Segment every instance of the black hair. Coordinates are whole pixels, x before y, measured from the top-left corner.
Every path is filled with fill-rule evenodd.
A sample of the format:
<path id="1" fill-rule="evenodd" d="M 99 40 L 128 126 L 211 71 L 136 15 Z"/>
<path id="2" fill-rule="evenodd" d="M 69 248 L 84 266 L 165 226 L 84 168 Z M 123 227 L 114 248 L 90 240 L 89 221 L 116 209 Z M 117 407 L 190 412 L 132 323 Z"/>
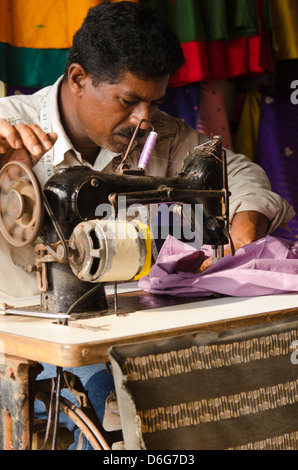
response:
<path id="1" fill-rule="evenodd" d="M 74 36 L 63 78 L 66 80 L 69 66 L 73 63 L 79 63 L 92 78 L 94 85 L 104 80 L 115 84 L 124 72 L 129 72 L 141 79 L 151 79 L 158 80 L 168 75 L 172 76 L 184 63 L 184 57 L 178 37 L 173 33 L 168 24 L 159 11 L 150 5 L 123 1 L 116 3 L 104 2 L 90 9 L 81 27 Z"/>

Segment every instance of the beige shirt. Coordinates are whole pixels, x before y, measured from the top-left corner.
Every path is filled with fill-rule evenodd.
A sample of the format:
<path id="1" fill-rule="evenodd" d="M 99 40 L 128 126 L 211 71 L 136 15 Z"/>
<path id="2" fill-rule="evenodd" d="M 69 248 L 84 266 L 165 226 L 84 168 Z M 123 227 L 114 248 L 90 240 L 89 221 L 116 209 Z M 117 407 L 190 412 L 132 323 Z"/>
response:
<path id="1" fill-rule="evenodd" d="M 58 133 L 58 139 L 53 148 L 33 168 L 42 186 L 55 171 L 63 168 L 76 165 L 85 165 L 91 167 L 74 148 L 65 132 L 60 119 L 57 96 L 61 78 L 52 86 L 47 87 L 32 95 L 17 95 L 0 99 L 0 118 L 4 118 L 13 125 L 19 123 L 31 124 L 35 123 L 47 132 L 54 132 Z M 263 170 L 244 156 L 227 150 L 227 165 L 229 188 L 231 193 L 230 202 L 230 221 L 236 212 L 251 210 L 265 214 L 271 222 L 269 233 L 282 224 L 286 224 L 294 216 L 294 210 L 287 202 L 278 195 L 272 192 L 268 178 Z M 152 176 L 173 176 L 180 171 L 181 164 L 188 151 L 209 139 L 178 119 L 170 116 L 158 110 L 152 119 L 152 123 L 158 136 L 154 150 L 145 173 Z M 37 291 L 35 277 L 21 270 L 12 263 L 10 255 L 11 249 L 5 241 L 1 239 L 0 248 L 1 263 L 0 276 L 0 296 L 15 296 L 34 295 Z M 115 171 L 123 157 L 102 148 L 92 168 L 98 171 Z M 145 138 L 136 142 L 127 161 L 131 166 L 136 167 L 143 147 Z"/>

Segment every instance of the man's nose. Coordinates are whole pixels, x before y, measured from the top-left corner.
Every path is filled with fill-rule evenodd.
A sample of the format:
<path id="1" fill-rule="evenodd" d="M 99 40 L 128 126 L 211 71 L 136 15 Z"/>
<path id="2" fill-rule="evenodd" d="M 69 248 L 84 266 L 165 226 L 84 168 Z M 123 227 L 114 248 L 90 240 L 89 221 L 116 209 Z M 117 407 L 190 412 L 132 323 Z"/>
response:
<path id="1" fill-rule="evenodd" d="M 146 130 L 149 128 L 152 114 L 148 106 L 142 106 L 133 112 L 130 116 L 130 124 L 136 127 L 140 122 L 140 121 L 144 121 L 140 123 L 140 129 Z"/>

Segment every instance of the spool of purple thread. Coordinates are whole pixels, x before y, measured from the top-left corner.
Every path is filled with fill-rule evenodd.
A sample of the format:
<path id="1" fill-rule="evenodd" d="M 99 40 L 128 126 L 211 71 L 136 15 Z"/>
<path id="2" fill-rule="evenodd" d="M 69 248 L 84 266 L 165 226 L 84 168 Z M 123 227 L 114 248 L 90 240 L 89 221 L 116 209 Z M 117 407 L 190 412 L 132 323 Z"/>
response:
<path id="1" fill-rule="evenodd" d="M 138 168 L 142 169 L 146 168 L 150 158 L 157 139 L 157 133 L 153 131 L 151 131 L 148 136 L 146 141 L 142 152 L 138 163 Z"/>

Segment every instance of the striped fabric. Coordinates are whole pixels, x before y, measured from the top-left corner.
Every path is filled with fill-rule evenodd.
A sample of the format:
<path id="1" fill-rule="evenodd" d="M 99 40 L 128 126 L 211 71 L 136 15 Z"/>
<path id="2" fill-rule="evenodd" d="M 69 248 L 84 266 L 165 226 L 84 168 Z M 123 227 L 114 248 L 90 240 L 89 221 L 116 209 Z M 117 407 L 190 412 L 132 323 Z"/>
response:
<path id="1" fill-rule="evenodd" d="M 126 449 L 184 450 L 263 449 L 298 449 L 297 411 L 298 407 L 297 354 L 298 325 L 297 317 L 289 320 L 219 332 L 199 332 L 179 337 L 113 347 L 108 351 L 112 365 Z"/>

